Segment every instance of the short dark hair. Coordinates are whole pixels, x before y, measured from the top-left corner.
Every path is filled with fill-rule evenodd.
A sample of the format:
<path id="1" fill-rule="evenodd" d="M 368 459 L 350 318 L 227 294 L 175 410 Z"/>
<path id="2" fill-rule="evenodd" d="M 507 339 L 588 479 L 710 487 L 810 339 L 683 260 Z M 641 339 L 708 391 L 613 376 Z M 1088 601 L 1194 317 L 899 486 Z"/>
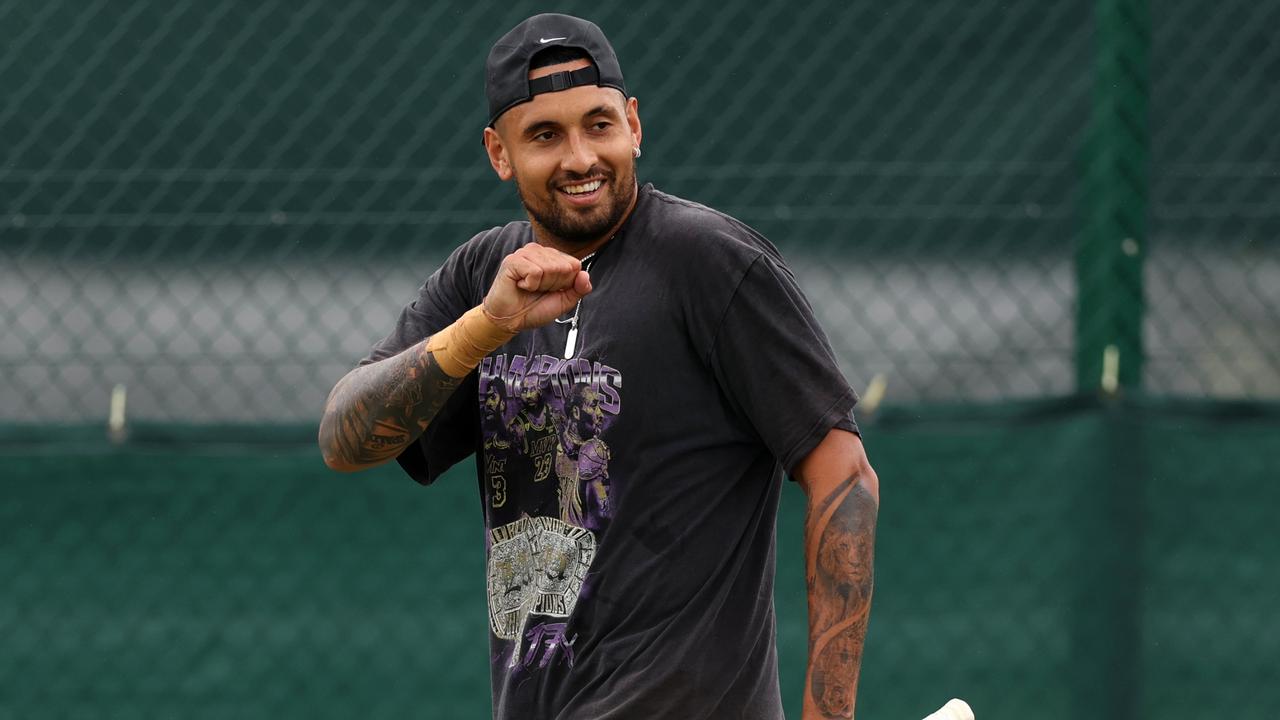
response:
<path id="1" fill-rule="evenodd" d="M 530 58 L 529 69 L 532 70 L 568 62 L 580 59 L 586 59 L 591 60 L 591 55 L 584 50 L 578 48 L 558 46 L 553 46 L 537 52 Z"/>

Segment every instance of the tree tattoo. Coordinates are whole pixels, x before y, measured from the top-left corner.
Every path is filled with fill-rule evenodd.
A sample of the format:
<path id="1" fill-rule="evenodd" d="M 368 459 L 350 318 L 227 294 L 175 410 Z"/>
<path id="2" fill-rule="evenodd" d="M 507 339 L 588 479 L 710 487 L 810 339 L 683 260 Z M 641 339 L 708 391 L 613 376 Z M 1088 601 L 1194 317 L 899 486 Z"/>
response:
<path id="1" fill-rule="evenodd" d="M 326 462 L 334 467 L 362 467 L 377 464 L 398 456 L 407 445 L 419 437 L 462 380 L 447 376 L 422 341 L 397 355 L 378 362 L 356 368 L 336 384 L 328 399 L 320 428 L 319 441 Z"/>
<path id="2" fill-rule="evenodd" d="M 868 621 L 873 585 L 872 567 L 877 501 L 855 475 L 842 482 L 826 497 L 810 503 L 806 521 L 806 571 L 810 616 L 808 699 L 824 718 L 851 718 Z"/>

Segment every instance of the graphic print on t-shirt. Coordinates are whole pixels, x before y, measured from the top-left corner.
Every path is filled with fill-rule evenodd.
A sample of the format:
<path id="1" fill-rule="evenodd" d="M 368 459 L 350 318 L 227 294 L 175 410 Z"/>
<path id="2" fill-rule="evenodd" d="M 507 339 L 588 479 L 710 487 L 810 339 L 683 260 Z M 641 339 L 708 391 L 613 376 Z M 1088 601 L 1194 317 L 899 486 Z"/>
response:
<path id="1" fill-rule="evenodd" d="M 522 657 L 520 638 L 531 615 L 565 619 L 575 606 L 587 571 L 595 553 L 595 538 L 589 530 L 569 525 L 556 518 L 542 517 L 526 517 L 490 531 L 489 569 L 487 586 L 491 628 L 496 636 L 505 640 L 518 640 L 509 664 L 513 666 L 523 659 L 525 665 L 531 665 L 541 647 L 534 645 L 527 657 Z M 567 651 L 571 652 L 571 639 L 565 642 Z M 541 636 L 547 633 L 528 632 Z"/>
<path id="2" fill-rule="evenodd" d="M 609 473 L 610 449 L 604 434 L 621 410 L 621 372 L 585 358 L 564 359 L 549 355 L 526 356 L 501 354 L 484 358 L 479 374 L 486 515 L 489 532 L 488 588 L 491 629 L 496 637 L 516 641 L 508 665 L 545 666 L 557 650 L 572 664 L 572 638 L 564 638 L 565 620 L 573 611 L 596 548 L 596 536 L 611 516 Z"/>

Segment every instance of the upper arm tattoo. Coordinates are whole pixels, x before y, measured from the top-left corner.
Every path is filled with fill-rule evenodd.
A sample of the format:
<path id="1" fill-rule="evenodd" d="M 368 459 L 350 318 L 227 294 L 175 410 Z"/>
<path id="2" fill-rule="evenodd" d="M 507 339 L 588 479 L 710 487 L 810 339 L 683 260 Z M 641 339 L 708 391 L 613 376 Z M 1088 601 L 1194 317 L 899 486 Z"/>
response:
<path id="1" fill-rule="evenodd" d="M 445 374 L 426 347 L 425 340 L 394 357 L 355 369 L 341 380 L 330 394 L 321 426 L 320 443 L 326 460 L 335 459 L 346 465 L 372 465 L 396 457 L 407 445 L 418 437 L 462 381 Z"/>
<path id="2" fill-rule="evenodd" d="M 806 575 L 810 612 L 810 679 L 807 689 L 814 706 L 825 718 L 851 718 L 873 591 L 872 565 L 877 506 L 875 499 L 855 476 L 842 481 L 827 497 L 810 506 L 806 523 Z"/>

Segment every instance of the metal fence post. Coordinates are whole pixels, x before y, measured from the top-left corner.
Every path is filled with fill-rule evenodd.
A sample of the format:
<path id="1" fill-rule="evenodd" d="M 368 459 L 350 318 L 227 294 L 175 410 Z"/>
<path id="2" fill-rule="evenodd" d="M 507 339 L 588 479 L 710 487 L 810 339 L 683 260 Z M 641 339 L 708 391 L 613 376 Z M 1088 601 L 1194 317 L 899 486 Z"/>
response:
<path id="1" fill-rule="evenodd" d="M 1142 717 L 1142 645 L 1144 496 L 1145 479 L 1149 471 L 1148 446 L 1143 429 L 1145 405 L 1127 402 L 1102 402 L 1089 414 L 1090 458 L 1081 462 L 1078 492 L 1078 528 L 1075 539 L 1078 555 L 1074 586 L 1071 688 L 1073 716 L 1110 720 L 1135 720 Z"/>
<path id="2" fill-rule="evenodd" d="M 1093 108 L 1085 159 L 1085 226 L 1076 255 L 1078 294 L 1076 329 L 1077 390 L 1115 392 L 1119 387 L 1136 388 L 1141 384 L 1143 299 L 1142 265 L 1146 242 L 1148 124 L 1147 119 L 1149 22 L 1146 0 L 1097 0 L 1095 25 L 1097 44 Z"/>
<path id="3" fill-rule="evenodd" d="M 1146 242 L 1148 124 L 1147 117 L 1150 26 L 1146 0 L 1097 0 L 1095 7 L 1096 50 L 1093 104 L 1085 160 L 1085 226 L 1077 249 L 1076 384 L 1078 392 L 1111 394 L 1141 386 L 1143 354 L 1142 331 L 1144 310 L 1142 273 Z M 1084 478 L 1083 516 L 1098 524 L 1081 538 L 1084 557 L 1077 614 L 1075 658 L 1085 669 L 1077 675 L 1076 714 L 1083 717 L 1129 720 L 1138 716 L 1140 701 L 1140 618 L 1143 446 L 1134 407 L 1126 403 L 1104 408 L 1096 450 L 1100 460 L 1090 478 Z"/>

